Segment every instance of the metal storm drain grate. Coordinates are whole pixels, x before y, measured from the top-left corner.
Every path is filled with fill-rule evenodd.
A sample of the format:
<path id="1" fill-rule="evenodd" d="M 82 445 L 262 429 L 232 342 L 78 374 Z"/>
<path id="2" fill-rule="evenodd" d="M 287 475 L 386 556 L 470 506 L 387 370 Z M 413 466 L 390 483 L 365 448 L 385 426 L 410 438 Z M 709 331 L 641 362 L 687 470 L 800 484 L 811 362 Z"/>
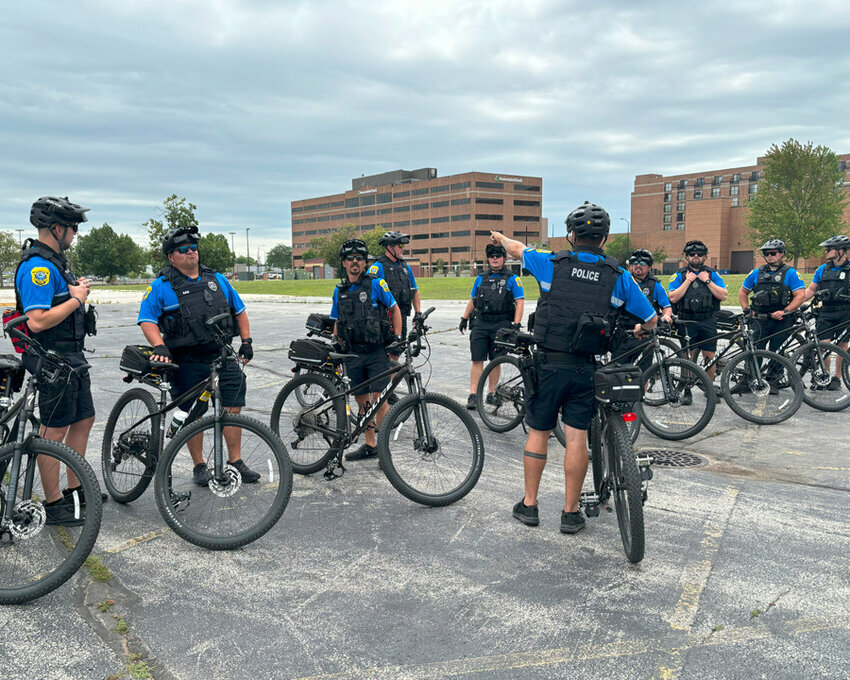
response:
<path id="1" fill-rule="evenodd" d="M 704 457 L 696 454 L 673 450 L 665 449 L 658 449 L 656 450 L 643 450 L 638 452 L 638 456 L 651 456 L 655 459 L 653 465 L 659 467 L 679 468 L 692 467 L 700 467 L 708 465 L 709 461 Z"/>

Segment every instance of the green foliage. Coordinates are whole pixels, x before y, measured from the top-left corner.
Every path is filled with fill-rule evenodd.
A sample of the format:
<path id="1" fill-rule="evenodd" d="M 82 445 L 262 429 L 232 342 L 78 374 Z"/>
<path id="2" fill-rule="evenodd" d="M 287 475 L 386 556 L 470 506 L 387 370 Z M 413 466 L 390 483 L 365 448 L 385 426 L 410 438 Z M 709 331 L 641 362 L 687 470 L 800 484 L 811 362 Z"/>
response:
<path id="1" fill-rule="evenodd" d="M 102 227 L 92 229 L 88 234 L 78 237 L 74 251 L 74 264 L 77 275 L 91 274 L 111 280 L 118 276 L 124 276 L 145 268 L 145 253 L 128 234 L 116 234 L 109 224 L 105 223 Z"/>
<path id="2" fill-rule="evenodd" d="M 819 252 L 819 243 L 831 236 L 845 231 L 847 227 L 842 221 L 843 208 L 846 201 L 842 187 L 844 173 L 838 168 L 838 156 L 826 146 L 814 146 L 812 142 L 803 145 L 797 140 L 789 139 L 780 146 L 772 145 L 766 155 L 764 180 L 760 183 L 758 193 L 749 200 L 748 225 L 752 242 L 756 249 L 771 238 L 779 238 L 786 242 L 788 257 L 792 258 L 795 268 L 799 259 L 812 256 Z"/>
<path id="3" fill-rule="evenodd" d="M 626 261 L 639 246 L 632 242 L 628 234 L 615 234 L 605 243 L 604 248 L 606 254 L 618 260 L 622 266 L 625 266 Z M 659 269 L 660 263 L 667 259 L 666 251 L 661 247 L 653 251 L 653 259 Z"/>
<path id="4" fill-rule="evenodd" d="M 282 243 L 279 243 L 270 249 L 266 257 L 266 263 L 267 267 L 275 269 L 288 269 L 292 267 L 292 247 Z"/>
<path id="5" fill-rule="evenodd" d="M 179 227 L 192 226 L 199 226 L 194 213 L 198 206 L 188 202 L 185 198 L 172 194 L 163 201 L 163 206 L 157 210 L 161 219 L 152 218 L 141 225 L 147 229 L 149 240 L 149 255 L 154 271 L 158 271 L 167 264 L 167 260 L 161 249 L 163 237 L 168 230 Z"/>
<path id="6" fill-rule="evenodd" d="M 13 276 L 15 268 L 20 260 L 21 253 L 21 249 L 11 231 L 2 231 L 0 234 L 0 287 L 4 287 L 4 277 L 6 272 L 10 271 L 10 277 Z"/>
<path id="7" fill-rule="evenodd" d="M 341 267 L 341 263 L 339 259 L 338 252 L 341 246 L 345 241 L 356 237 L 356 226 L 352 223 L 345 223 L 329 236 L 323 236 L 313 237 L 310 242 L 310 248 L 304 253 L 303 260 L 319 258 L 339 272 Z"/>
<path id="8" fill-rule="evenodd" d="M 218 272 L 224 272 L 232 269 L 235 259 L 233 252 L 231 250 L 227 237 L 223 234 L 208 233 L 202 236 L 199 240 L 199 249 L 200 261 L 207 266 Z"/>
<path id="9" fill-rule="evenodd" d="M 367 244 L 370 256 L 374 258 L 378 257 L 384 254 L 385 250 L 384 246 L 378 243 L 379 239 L 389 230 L 383 225 L 377 225 L 376 227 L 369 231 L 362 233 L 361 237 Z"/>
<path id="10" fill-rule="evenodd" d="M 245 264 L 251 266 L 257 263 L 254 258 L 246 256 L 235 256 L 235 263 L 241 264 Z"/>

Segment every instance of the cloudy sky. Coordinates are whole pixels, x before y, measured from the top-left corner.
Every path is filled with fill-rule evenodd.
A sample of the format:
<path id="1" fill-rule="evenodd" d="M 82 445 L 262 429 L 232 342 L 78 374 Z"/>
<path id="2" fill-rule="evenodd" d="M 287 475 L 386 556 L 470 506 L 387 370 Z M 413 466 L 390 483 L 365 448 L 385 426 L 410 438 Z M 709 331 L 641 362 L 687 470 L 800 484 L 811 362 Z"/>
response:
<path id="1" fill-rule="evenodd" d="M 164 197 L 175 192 L 196 204 L 202 231 L 237 232 L 236 250 L 245 253 L 245 227 L 251 227 L 251 251 L 290 239 L 290 201 L 347 190 L 352 177 L 400 168 L 436 167 L 441 176 L 468 171 L 538 175 L 544 177 L 543 213 L 559 231 L 567 211 L 586 199 L 603 204 L 623 231 L 635 174 L 718 169 L 752 162 L 772 144 L 793 137 L 850 153 L 850 1 L 785 0 L 598 2 L 547 0 L 311 2 L 251 0 L 78 0 L 74 2 L 3 2 L 0 24 L 0 229 L 28 228 L 28 207 L 38 195 L 61 194 L 92 208 L 89 221 L 142 237 L 141 223 L 155 214 Z"/>

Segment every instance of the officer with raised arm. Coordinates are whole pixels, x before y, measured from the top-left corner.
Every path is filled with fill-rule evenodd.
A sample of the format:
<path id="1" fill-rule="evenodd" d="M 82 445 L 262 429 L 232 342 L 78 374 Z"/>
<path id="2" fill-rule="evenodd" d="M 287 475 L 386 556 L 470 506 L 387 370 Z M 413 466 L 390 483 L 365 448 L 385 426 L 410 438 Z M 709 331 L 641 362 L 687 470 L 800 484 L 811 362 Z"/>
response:
<path id="1" fill-rule="evenodd" d="M 409 244 L 410 236 L 396 231 L 388 231 L 379 240 L 379 244 L 385 247 L 385 253 L 377 258 L 369 269 L 369 274 L 379 279 L 384 279 L 397 303 L 402 316 L 402 327 L 401 336 L 407 339 L 407 320 L 412 309 L 415 313 L 414 320 L 421 314 L 421 297 L 411 267 L 404 260 L 404 245 Z"/>
<path id="2" fill-rule="evenodd" d="M 361 415 L 367 412 L 370 402 L 375 403 L 390 381 L 390 375 L 375 381 L 366 382 L 391 368 L 385 343 L 393 339 L 396 348 L 401 341 L 402 315 L 386 281 L 367 273 L 368 246 L 361 239 L 349 239 L 340 247 L 339 254 L 345 276 L 333 293 L 331 316 L 335 321 L 334 332 L 346 351 L 358 356 L 347 361 L 347 370 L 352 386 L 367 383 L 353 393 Z M 377 456 L 375 425 L 371 423 L 365 434 L 365 444 L 345 455 L 346 461 L 359 460 Z M 377 427 L 379 427 L 388 409 L 388 404 L 384 403 L 377 413 Z"/>
<path id="3" fill-rule="evenodd" d="M 472 363 L 470 373 L 470 386 L 466 408 L 472 410 L 477 408 L 477 386 L 482 373 L 485 360 L 492 360 L 500 351 L 495 346 L 495 337 L 499 330 L 510 327 L 520 328 L 524 307 L 524 292 L 521 279 L 505 268 L 506 252 L 503 246 L 491 243 L 485 247 L 489 266 L 488 271 L 479 275 L 474 282 L 470 298 L 462 315 L 459 328 L 462 334 L 470 324 L 470 350 Z M 487 401 L 491 401 L 500 376 L 500 369 L 490 371 Z"/>
<path id="4" fill-rule="evenodd" d="M 83 354 L 85 334 L 95 334 L 94 312 L 86 313 L 85 304 L 89 294 L 89 282 L 84 278 L 77 278 L 71 271 L 65 252 L 71 245 L 81 223 L 87 221 L 86 212 L 90 209 L 70 202 L 68 198 L 45 196 L 33 202 L 30 213 L 30 223 L 38 229 L 38 239 L 27 239 L 15 276 L 16 309 L 21 314 L 26 314 L 29 335 L 44 347 L 60 353 L 73 367 L 87 364 Z M 40 382 L 38 396 L 41 434 L 45 439 L 65 443 L 84 457 L 95 414 L 88 371 L 71 376 L 69 383 L 62 379 L 53 384 Z M 81 526 L 85 518 L 75 516 L 73 495 L 76 491 L 80 506 L 86 505 L 80 481 L 68 470 L 68 489 L 59 489 L 59 464 L 45 463 L 40 456 L 38 460 L 45 493 L 46 523 L 52 525 Z M 34 373 L 39 359 L 30 351 L 25 351 L 21 362 L 30 373 Z"/>
<path id="5" fill-rule="evenodd" d="M 622 309 L 640 320 L 635 329 L 638 336 L 642 330 L 651 330 L 657 323 L 656 313 L 629 273 L 622 269 L 614 258 L 606 257 L 602 248 L 610 230 L 610 217 L 602 207 L 586 202 L 570 213 L 566 220 L 567 232 L 574 249 L 556 253 L 527 247 L 496 232 L 491 235 L 493 242 L 503 246 L 512 257 L 521 258 L 523 265 L 538 281 L 542 293 L 535 313 L 534 338 L 537 348 L 536 386 L 526 398 L 526 420 L 529 432 L 523 456 L 525 495 L 513 508 L 513 517 L 530 527 L 539 525 L 538 490 L 547 458 L 547 443 L 560 413 L 566 439 L 564 463 L 565 501 L 561 515 L 560 532 L 570 534 L 579 532 L 586 524 L 578 508 L 581 490 L 588 466 L 587 432 L 596 410 L 594 380 L 595 356 L 606 351 L 617 313 Z"/>
<path id="6" fill-rule="evenodd" d="M 153 351 L 150 361 L 175 362 L 180 365 L 172 378 L 172 398 L 178 397 L 210 375 L 212 362 L 220 353 L 220 341 L 215 329 L 206 324 L 207 320 L 226 312 L 230 316 L 216 324 L 229 339 L 238 334 L 242 338 L 238 356 L 244 366 L 254 357 L 248 316 L 243 302 L 226 278 L 200 262 L 198 227 L 190 226 L 170 229 L 163 238 L 162 249 L 169 262 L 144 292 L 137 322 Z M 219 372 L 222 406 L 230 413 L 239 413 L 245 404 L 246 379 L 237 359 L 229 359 Z M 237 428 L 224 428 L 224 436 L 228 450 L 229 463 L 237 470 L 245 483 L 257 483 L 261 476 L 245 464 L 241 456 L 241 430 Z M 200 486 L 207 486 L 212 476 L 203 455 L 203 433 L 189 440 L 188 447 L 194 464 L 193 479 Z M 184 418 L 193 405 L 190 401 L 178 405 Z"/>

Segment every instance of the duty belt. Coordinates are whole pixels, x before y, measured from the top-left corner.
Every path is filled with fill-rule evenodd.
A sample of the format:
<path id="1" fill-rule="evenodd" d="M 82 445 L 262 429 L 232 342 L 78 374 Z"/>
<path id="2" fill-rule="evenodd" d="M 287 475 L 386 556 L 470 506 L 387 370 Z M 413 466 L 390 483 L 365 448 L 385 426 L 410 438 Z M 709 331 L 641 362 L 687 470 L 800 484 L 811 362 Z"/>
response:
<path id="1" fill-rule="evenodd" d="M 709 312 L 697 313 L 692 313 L 682 312 L 678 316 L 684 320 L 700 321 L 716 316 L 714 310 Z"/>
<path id="2" fill-rule="evenodd" d="M 539 364 L 546 364 L 575 365 L 582 365 L 595 363 L 593 357 L 589 355 L 561 352 L 555 352 L 540 350 L 537 352 L 539 359 Z"/>

